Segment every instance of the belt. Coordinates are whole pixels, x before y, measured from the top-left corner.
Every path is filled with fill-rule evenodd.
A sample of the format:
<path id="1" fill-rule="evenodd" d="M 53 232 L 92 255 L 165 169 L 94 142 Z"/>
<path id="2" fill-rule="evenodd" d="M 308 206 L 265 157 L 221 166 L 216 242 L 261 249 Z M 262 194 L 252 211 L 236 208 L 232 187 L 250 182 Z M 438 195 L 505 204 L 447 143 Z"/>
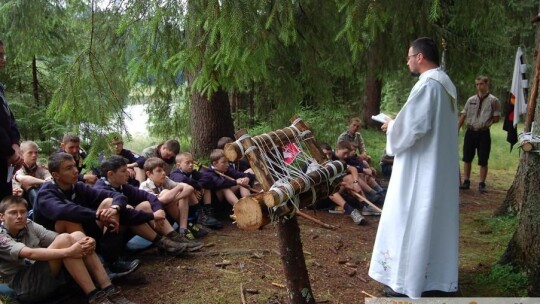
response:
<path id="1" fill-rule="evenodd" d="M 474 131 L 477 132 L 484 131 L 488 131 L 489 129 L 489 127 L 475 128 L 471 126 L 468 126 L 468 130 Z"/>

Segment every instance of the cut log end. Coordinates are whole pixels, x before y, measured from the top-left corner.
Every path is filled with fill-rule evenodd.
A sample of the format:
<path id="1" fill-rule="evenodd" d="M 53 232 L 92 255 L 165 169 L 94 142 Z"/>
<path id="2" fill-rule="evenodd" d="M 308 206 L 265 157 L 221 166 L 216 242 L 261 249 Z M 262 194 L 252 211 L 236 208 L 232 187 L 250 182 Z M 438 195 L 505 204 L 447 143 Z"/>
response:
<path id="1" fill-rule="evenodd" d="M 530 142 L 526 141 L 524 142 L 523 142 L 521 147 L 523 151 L 528 152 L 529 152 L 533 149 L 533 145 Z"/>
<path id="2" fill-rule="evenodd" d="M 257 200 L 252 197 L 244 197 L 237 202 L 234 206 L 233 210 L 236 221 L 237 226 L 241 229 L 251 231 L 256 230 L 269 223 L 270 221 L 267 216 L 263 211 L 260 204 Z"/>
<path id="3" fill-rule="evenodd" d="M 236 143 L 229 143 L 225 145 L 224 150 L 225 157 L 230 161 L 234 162 L 243 157 L 243 156 L 240 149 Z"/>

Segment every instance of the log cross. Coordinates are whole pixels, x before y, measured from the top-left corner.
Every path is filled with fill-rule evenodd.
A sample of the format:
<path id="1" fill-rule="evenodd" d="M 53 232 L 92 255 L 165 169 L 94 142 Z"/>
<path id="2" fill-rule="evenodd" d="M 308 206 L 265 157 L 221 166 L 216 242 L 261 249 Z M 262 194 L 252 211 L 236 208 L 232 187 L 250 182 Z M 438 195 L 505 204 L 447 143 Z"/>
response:
<path id="1" fill-rule="evenodd" d="M 283 216 L 291 213 L 295 209 L 289 201 L 285 204 L 279 205 L 281 197 L 275 191 L 271 189 L 275 181 L 260 153 L 275 153 L 275 151 L 260 151 L 255 144 L 256 141 L 260 146 L 273 146 L 274 142 L 285 144 L 292 142 L 298 136 L 294 129 L 302 132 L 303 140 L 311 155 L 319 164 L 323 164 L 326 159 L 310 130 L 299 117 L 295 116 L 290 120 L 293 124 L 292 128 L 287 128 L 262 136 L 250 137 L 245 130 L 238 131 L 235 135 L 238 141 L 227 145 L 225 149 L 225 154 L 230 161 L 235 161 L 244 156 L 249 160 L 252 169 L 265 192 L 242 198 L 234 207 L 234 216 L 240 228 L 251 230 L 259 228 L 269 223 L 270 219 L 268 208 L 274 208 L 274 216 Z M 280 254 L 286 279 L 289 298 L 292 303 L 315 303 L 304 258 L 299 226 L 296 217 L 292 216 L 285 220 L 276 221 L 280 247 Z M 311 176 L 315 181 L 315 186 L 309 191 L 301 193 L 305 186 L 300 179 L 291 184 L 295 194 L 300 194 L 300 207 L 305 206 L 307 201 L 312 201 L 318 197 L 329 196 L 339 185 L 339 178 L 336 178 L 330 186 L 323 184 L 326 180 L 316 173 Z M 320 169 L 327 176 L 333 177 L 338 176 L 345 171 L 345 165 L 340 161 L 328 163 L 326 167 Z M 288 194 L 283 200 L 290 200 Z"/>

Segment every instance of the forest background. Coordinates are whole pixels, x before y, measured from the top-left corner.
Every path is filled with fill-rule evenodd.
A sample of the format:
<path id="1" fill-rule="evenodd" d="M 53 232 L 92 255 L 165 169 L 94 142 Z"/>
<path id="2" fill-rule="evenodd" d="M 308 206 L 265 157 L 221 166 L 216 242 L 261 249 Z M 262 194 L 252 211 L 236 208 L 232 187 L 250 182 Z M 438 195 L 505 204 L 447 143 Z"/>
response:
<path id="1" fill-rule="evenodd" d="M 416 79 L 408 75 L 405 59 L 409 42 L 420 36 L 431 36 L 440 44 L 445 68 L 458 87 L 460 108 L 474 91 L 474 78 L 481 73 L 492 78 L 492 92 L 504 102 L 509 90 L 516 49 L 519 45 L 524 49 L 526 62 L 533 62 L 535 28 L 529 21 L 538 6 L 537 1 L 406 1 L 287 1 L 238 0 L 232 1 L 196 1 L 2 0 L 0 4 L 0 27 L 7 54 L 7 67 L 0 75 L 24 138 L 38 141 L 45 155 L 58 146 L 58 139 L 67 131 L 81 134 L 93 163 L 96 154 L 105 149 L 108 135 L 119 132 L 127 136 L 122 113 L 129 104 L 143 103 L 149 112 L 148 130 L 153 137 L 162 139 L 177 138 L 199 158 L 205 158 L 221 136 L 230 136 L 241 127 L 254 134 L 288 125 L 288 118 L 300 112 L 313 127 L 320 141 L 334 143 L 336 135 L 343 131 L 349 117 L 362 116 L 367 126 L 378 127 L 368 118 L 380 111 L 396 113 L 404 102 Z"/>
<path id="2" fill-rule="evenodd" d="M 197 159 L 206 159 L 220 137 L 233 135 L 235 130 L 246 128 L 251 135 L 287 126 L 293 114 L 300 114 L 311 126 L 319 141 L 334 144 L 338 134 L 344 131 L 350 117 L 362 116 L 368 130 L 362 131 L 373 146 L 383 147 L 384 136 L 376 130 L 380 125 L 368 118 L 381 111 L 394 115 L 404 103 L 416 78 L 410 77 L 405 61 L 409 42 L 421 36 L 431 37 L 440 45 L 443 66 L 458 88 L 458 104 L 461 109 L 467 98 L 475 93 L 474 79 L 481 74 L 491 77 L 491 92 L 505 104 L 508 98 L 517 47 L 523 48 L 525 61 L 531 67 L 534 63 L 536 26 L 529 21 L 538 13 L 539 1 L 495 0 L 413 0 L 407 1 L 385 0 L 272 1 L 256 0 L 153 0 L 0 0 L 0 36 L 7 52 L 7 64 L 0 76 L 23 137 L 38 142 L 44 156 L 56 149 L 63 134 L 68 131 L 79 134 L 88 153 L 89 168 L 97 164 L 97 153 L 106 150 L 110 137 L 119 133 L 131 140 L 126 128 L 124 111 L 129 105 L 142 104 L 149 114 L 148 129 L 151 137 L 160 140 L 174 138 L 182 142 L 182 149 L 192 151 Z M 524 206 L 534 206 L 533 214 L 539 211 L 537 179 L 527 178 L 540 174 L 519 169 L 506 201 L 509 209 L 519 211 Z M 531 270 L 528 278 L 535 282 L 535 292 L 540 290 L 539 246 L 522 247 L 536 254 L 518 255 Z M 540 223 L 531 220 L 519 222 L 509 249 L 525 235 L 536 245 L 529 231 L 540 228 Z M 497 168 L 507 166 L 503 175 L 510 177 L 515 173 L 515 162 L 502 159 Z M 525 157 L 521 156 L 520 168 L 527 168 Z M 538 161 L 538 156 L 529 161 L 530 167 Z M 371 152 L 377 160 L 381 149 Z"/>

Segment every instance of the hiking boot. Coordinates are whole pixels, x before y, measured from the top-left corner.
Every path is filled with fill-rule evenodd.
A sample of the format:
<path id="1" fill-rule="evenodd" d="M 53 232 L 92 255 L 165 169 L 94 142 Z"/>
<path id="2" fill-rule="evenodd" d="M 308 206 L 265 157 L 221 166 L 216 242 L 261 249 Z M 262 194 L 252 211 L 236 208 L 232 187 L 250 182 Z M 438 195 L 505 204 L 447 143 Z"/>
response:
<path id="1" fill-rule="evenodd" d="M 175 242 L 187 244 L 186 245 L 186 250 L 189 252 L 196 251 L 204 247 L 203 243 L 188 239 L 185 234 L 185 231 L 184 233 L 180 233 L 176 232 L 171 236 L 168 237 Z"/>
<path id="2" fill-rule="evenodd" d="M 135 304 L 135 303 L 129 300 L 122 295 L 120 287 L 114 286 L 113 287 L 106 290 L 105 293 L 107 297 L 112 303 L 119 304 Z"/>
<path id="3" fill-rule="evenodd" d="M 365 221 L 364 217 L 360 214 L 359 210 L 355 209 L 351 212 L 350 216 L 355 224 L 360 225 Z"/>
<path id="4" fill-rule="evenodd" d="M 461 185 L 460 185 L 459 189 L 469 189 L 470 187 L 470 180 L 466 179 L 466 181 L 465 179 Z"/>
<path id="5" fill-rule="evenodd" d="M 140 260 L 136 259 L 132 260 L 132 261 L 119 259 L 113 263 L 108 265 L 108 268 L 110 272 L 109 277 L 113 277 L 116 278 L 127 275 L 128 274 L 132 272 L 139 266 L 140 262 Z"/>
<path id="6" fill-rule="evenodd" d="M 373 207 L 369 205 L 368 206 L 364 206 L 362 210 L 361 214 L 367 216 L 380 216 L 381 214 L 382 213 Z"/>
<path id="7" fill-rule="evenodd" d="M 485 182 L 481 182 L 480 181 L 479 186 L 478 188 L 480 193 L 487 193 L 486 186 Z"/>
<path id="8" fill-rule="evenodd" d="M 88 299 L 88 303 L 91 304 L 115 304 L 109 300 L 106 293 L 102 290 L 99 290 L 95 295 Z"/>
<path id="9" fill-rule="evenodd" d="M 193 240 L 197 238 L 201 238 L 207 235 L 208 235 L 208 231 L 202 227 L 203 226 L 197 224 L 189 223 L 188 226 L 186 234 L 186 237 L 191 240 Z"/>
<path id="10" fill-rule="evenodd" d="M 223 228 L 223 224 L 218 220 L 215 218 L 214 214 L 214 210 L 212 206 L 210 205 L 203 205 L 199 217 L 198 222 L 202 225 L 215 229 L 219 229 Z"/>
<path id="11" fill-rule="evenodd" d="M 163 252 L 167 254 L 177 255 L 182 253 L 186 251 L 187 249 L 187 244 L 183 243 L 177 242 L 165 236 L 163 236 L 156 244 L 157 248 L 162 252 Z"/>

